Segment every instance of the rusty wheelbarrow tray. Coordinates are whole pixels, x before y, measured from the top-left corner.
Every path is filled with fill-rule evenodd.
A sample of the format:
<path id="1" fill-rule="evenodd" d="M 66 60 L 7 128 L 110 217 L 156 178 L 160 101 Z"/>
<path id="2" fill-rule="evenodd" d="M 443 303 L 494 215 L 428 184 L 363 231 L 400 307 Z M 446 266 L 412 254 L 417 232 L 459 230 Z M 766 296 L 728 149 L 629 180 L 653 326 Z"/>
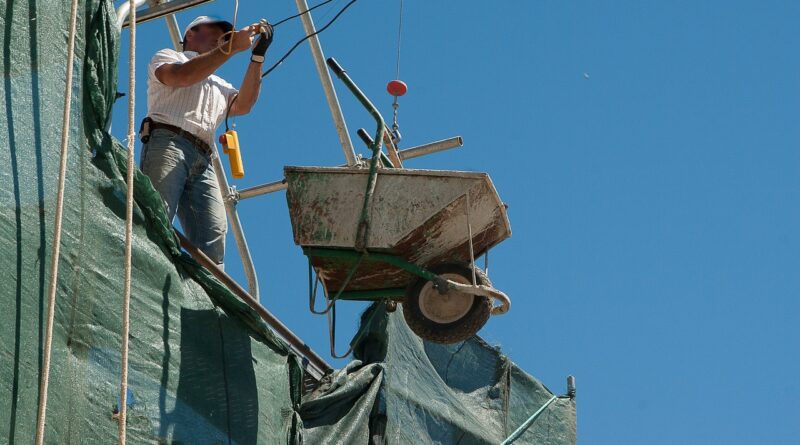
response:
<path id="1" fill-rule="evenodd" d="M 323 286 L 326 296 L 336 296 L 331 300 L 398 301 L 406 302 L 410 289 L 427 296 L 424 284 L 429 281 L 442 295 L 449 290 L 464 294 L 487 297 L 485 301 L 499 300 L 501 305 L 492 307 L 491 313 L 499 314 L 508 311 L 510 302 L 506 296 L 493 288 L 482 273 L 472 281 L 467 266 L 475 256 L 479 256 L 511 235 L 506 209 L 487 174 L 473 172 L 399 169 L 381 169 L 374 191 L 370 208 L 371 217 L 363 248 L 356 250 L 361 207 L 370 171 L 362 168 L 318 167 L 285 167 L 284 172 L 288 185 L 287 196 L 295 243 L 302 247 Z M 430 333 L 426 338 L 447 342 L 454 341 L 456 337 L 442 338 Z M 470 235 L 472 235 L 472 256 L 470 250 Z M 465 315 L 456 307 L 456 314 Z"/>
<path id="2" fill-rule="evenodd" d="M 422 267 L 430 267 L 443 263 L 469 263 L 470 259 L 466 203 L 469 195 L 474 254 L 479 256 L 511 235 L 511 230 L 506 211 L 488 175 L 484 173 L 428 170 L 381 169 L 371 209 L 372 214 L 366 247 L 375 261 L 368 258 L 350 280 L 342 299 L 374 299 L 389 295 L 400 296 L 415 275 L 405 269 L 384 267 L 388 255 Z M 360 255 L 354 250 L 361 207 L 363 202 L 369 170 L 356 168 L 286 167 L 284 172 L 288 185 L 287 196 L 295 243 L 302 247 L 319 273 L 325 287 L 332 293 L 341 290 L 351 264 Z M 341 250 L 349 250 L 353 255 L 344 254 Z"/>

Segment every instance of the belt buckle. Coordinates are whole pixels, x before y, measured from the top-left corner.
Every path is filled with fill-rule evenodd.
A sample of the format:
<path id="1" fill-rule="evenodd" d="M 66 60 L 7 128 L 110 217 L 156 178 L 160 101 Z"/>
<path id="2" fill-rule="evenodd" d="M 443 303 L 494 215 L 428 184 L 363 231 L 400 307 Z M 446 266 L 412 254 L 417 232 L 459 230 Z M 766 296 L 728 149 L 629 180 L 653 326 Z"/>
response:
<path id="1" fill-rule="evenodd" d="M 194 146 L 200 149 L 201 152 L 204 152 L 204 148 L 202 142 L 198 137 L 191 133 L 185 130 L 181 130 L 186 138 L 193 143 Z"/>

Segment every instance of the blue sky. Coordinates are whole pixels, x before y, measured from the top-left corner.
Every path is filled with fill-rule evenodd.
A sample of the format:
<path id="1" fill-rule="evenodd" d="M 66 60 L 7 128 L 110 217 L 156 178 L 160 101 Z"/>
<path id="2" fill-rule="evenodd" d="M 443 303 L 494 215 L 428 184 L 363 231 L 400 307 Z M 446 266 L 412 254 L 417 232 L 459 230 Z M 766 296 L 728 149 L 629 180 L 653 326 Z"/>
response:
<path id="1" fill-rule="evenodd" d="M 491 319 L 480 334 L 556 392 L 564 392 L 568 373 L 577 377 L 579 441 L 588 444 L 786 444 L 800 441 L 800 362 L 796 357 L 799 340 L 800 191 L 799 60 L 797 49 L 800 3 L 792 1 L 562 1 L 457 2 L 405 0 L 401 77 L 410 87 L 401 101 L 399 120 L 406 147 L 461 134 L 464 148 L 406 162 L 406 167 L 487 171 L 508 207 L 514 235 L 491 252 L 491 280 L 514 300 L 511 313 Z M 307 45 L 301 47 L 264 82 L 262 97 L 253 114 L 236 119 L 247 176 L 234 184 L 240 188 L 280 179 L 283 165 L 338 165 L 344 161 Z M 283 192 L 240 203 L 239 209 L 260 277 L 263 304 L 325 357 L 328 349 L 326 321 L 307 312 L 307 262 L 293 240 Z M 335 56 L 389 118 L 392 98 L 383 89 L 394 76 L 398 1 L 359 1 L 321 37 L 326 56 Z M 162 20 L 139 27 L 137 121 L 146 115 L 146 63 L 154 52 L 170 43 Z M 239 25 L 265 17 L 274 21 L 296 12 L 291 1 L 241 1 Z M 364 153 L 354 130 L 372 126 L 370 118 L 336 81 L 354 144 Z M 278 28 L 267 61 L 274 61 L 303 34 L 298 20 Z M 344 350 L 364 305 L 341 305 L 338 349 Z M 233 1 L 219 1 L 179 15 L 182 27 L 201 12 L 232 16 Z M 218 74 L 238 85 L 249 57 L 242 53 L 223 67 Z M 122 140 L 125 134 L 126 105 L 123 99 L 115 105 L 113 133 Z M 245 283 L 233 241 L 229 236 L 228 271 Z M 315 15 L 318 26 L 346 2 L 339 0 Z M 127 32 L 123 33 L 122 59 L 127 59 Z M 120 75 L 119 90 L 127 90 L 126 75 Z"/>

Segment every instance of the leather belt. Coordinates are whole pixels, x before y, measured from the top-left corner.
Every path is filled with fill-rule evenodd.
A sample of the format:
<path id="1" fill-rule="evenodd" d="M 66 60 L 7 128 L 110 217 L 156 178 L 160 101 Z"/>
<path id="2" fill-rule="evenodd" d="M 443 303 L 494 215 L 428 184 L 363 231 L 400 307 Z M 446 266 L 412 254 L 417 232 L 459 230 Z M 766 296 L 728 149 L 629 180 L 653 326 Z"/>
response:
<path id="1" fill-rule="evenodd" d="M 213 151 L 206 141 L 204 141 L 193 134 L 174 125 L 152 121 L 151 124 L 151 132 L 156 129 L 165 129 L 183 137 L 188 140 L 202 153 L 211 157 Z"/>

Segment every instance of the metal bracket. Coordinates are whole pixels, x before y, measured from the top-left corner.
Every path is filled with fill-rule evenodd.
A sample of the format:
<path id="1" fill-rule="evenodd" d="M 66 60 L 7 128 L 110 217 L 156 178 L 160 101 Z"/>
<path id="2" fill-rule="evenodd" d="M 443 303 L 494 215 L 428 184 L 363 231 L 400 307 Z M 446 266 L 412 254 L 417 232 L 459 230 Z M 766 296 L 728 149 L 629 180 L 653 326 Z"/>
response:
<path id="1" fill-rule="evenodd" d="M 231 185 L 228 190 L 228 194 L 224 197 L 225 201 L 228 202 L 232 203 L 234 206 L 237 205 L 241 198 L 239 193 L 235 185 Z"/>
<path id="2" fill-rule="evenodd" d="M 440 295 L 444 295 L 448 292 L 450 288 L 448 284 L 448 280 L 445 279 L 437 275 L 434 279 L 430 280 L 433 282 L 434 288 L 438 291 Z"/>

